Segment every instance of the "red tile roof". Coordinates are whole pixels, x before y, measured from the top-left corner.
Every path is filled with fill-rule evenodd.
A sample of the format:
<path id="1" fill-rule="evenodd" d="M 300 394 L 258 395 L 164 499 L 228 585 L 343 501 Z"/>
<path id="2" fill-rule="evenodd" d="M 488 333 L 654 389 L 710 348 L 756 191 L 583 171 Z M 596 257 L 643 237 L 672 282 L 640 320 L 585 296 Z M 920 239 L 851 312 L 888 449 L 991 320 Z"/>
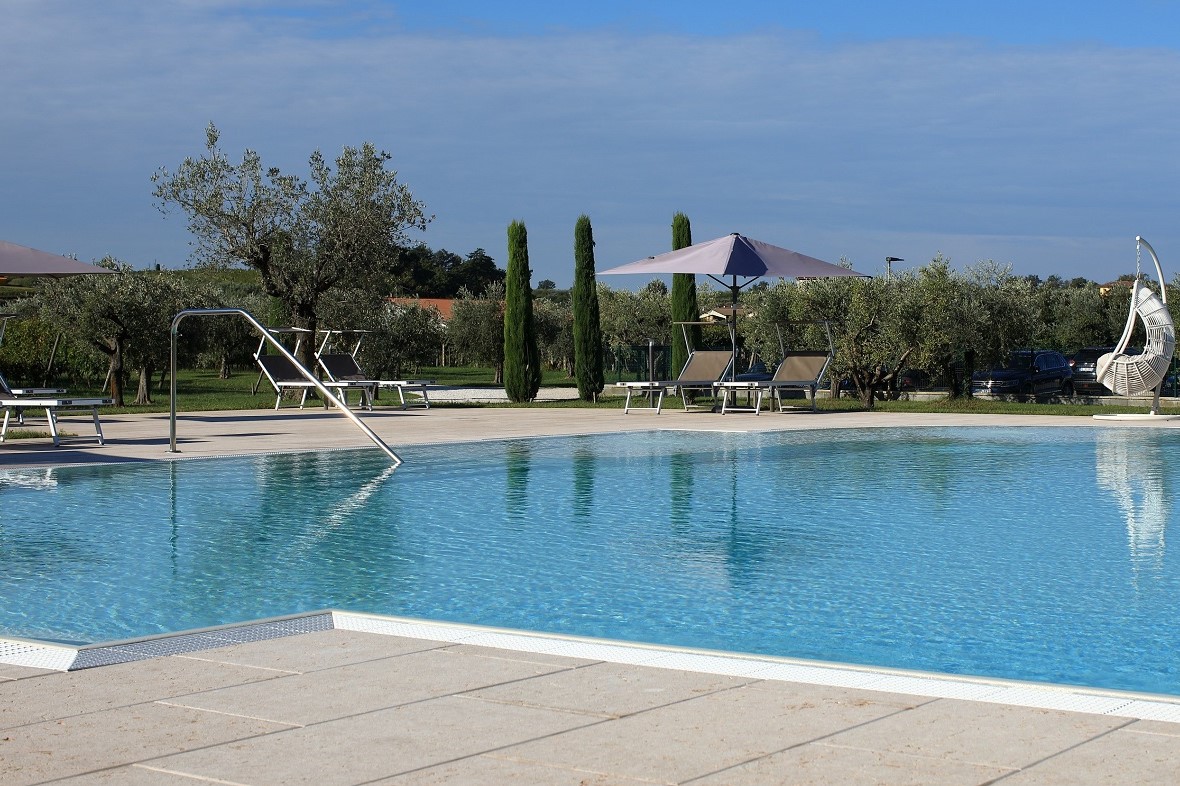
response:
<path id="1" fill-rule="evenodd" d="M 417 306 L 423 308 L 432 308 L 436 310 L 444 321 L 448 321 L 452 318 L 454 299 L 444 298 L 393 297 L 390 297 L 386 299 L 394 304 Z"/>

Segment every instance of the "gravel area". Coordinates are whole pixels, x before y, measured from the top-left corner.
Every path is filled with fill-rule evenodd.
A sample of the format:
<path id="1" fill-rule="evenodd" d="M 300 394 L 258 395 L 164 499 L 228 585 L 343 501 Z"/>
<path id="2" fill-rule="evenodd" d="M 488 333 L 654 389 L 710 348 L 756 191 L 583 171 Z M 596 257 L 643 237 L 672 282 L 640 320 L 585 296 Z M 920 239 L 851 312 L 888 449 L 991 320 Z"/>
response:
<path id="1" fill-rule="evenodd" d="M 476 388 L 440 386 L 429 388 L 429 395 L 432 402 L 440 402 L 506 403 L 508 399 L 505 391 L 501 388 Z M 578 398 L 578 393 L 576 387 L 550 387 L 540 389 L 536 401 L 547 401 L 574 400 Z"/>

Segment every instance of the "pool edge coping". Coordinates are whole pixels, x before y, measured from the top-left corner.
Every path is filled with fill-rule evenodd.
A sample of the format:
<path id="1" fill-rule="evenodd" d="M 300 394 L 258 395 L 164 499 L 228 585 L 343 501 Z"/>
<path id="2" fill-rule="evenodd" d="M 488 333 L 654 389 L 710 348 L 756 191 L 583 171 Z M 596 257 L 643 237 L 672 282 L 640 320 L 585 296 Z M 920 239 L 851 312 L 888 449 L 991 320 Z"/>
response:
<path id="1" fill-rule="evenodd" d="M 631 642 L 339 610 L 324 610 L 167 634 L 79 646 L 0 636 L 0 664 L 61 672 L 68 672 L 170 656 L 181 656 L 222 647 L 336 629 L 646 667 L 919 696 L 1176 723 L 1180 723 L 1180 697 L 1157 694 L 882 667 Z"/>

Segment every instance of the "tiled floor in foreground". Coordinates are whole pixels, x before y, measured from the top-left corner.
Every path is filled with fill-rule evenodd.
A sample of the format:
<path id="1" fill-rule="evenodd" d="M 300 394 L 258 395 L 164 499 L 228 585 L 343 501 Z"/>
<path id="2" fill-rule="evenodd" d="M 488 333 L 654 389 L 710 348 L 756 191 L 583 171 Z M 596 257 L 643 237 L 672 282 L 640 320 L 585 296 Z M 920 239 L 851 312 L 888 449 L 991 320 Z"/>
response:
<path id="1" fill-rule="evenodd" d="M 67 784 L 407 784 L 446 783 L 576 784 L 915 783 L 948 784 L 1167 783 L 1180 768 L 1180 724 L 707 673 L 337 629 L 68 673 L 5 668 L 0 671 L 0 779 L 6 786 L 59 780 Z"/>

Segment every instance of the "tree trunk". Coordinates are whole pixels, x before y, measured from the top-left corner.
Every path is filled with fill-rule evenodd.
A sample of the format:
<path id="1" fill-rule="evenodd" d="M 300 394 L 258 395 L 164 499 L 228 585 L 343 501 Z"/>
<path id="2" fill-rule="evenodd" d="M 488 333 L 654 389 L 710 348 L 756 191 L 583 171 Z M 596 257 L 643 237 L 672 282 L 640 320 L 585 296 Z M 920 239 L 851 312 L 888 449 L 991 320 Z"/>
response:
<path id="1" fill-rule="evenodd" d="M 949 380 L 948 400 L 958 400 L 963 395 L 963 376 L 957 364 L 952 361 L 949 361 L 942 364 L 942 372 L 944 377 Z"/>
<path id="2" fill-rule="evenodd" d="M 109 355 L 109 390 L 114 406 L 120 407 L 125 406 L 124 391 L 124 375 L 122 341 L 115 340 L 113 350 L 109 347 L 103 347 L 103 351 Z"/>
<path id="3" fill-rule="evenodd" d="M 148 405 L 152 403 L 150 395 L 150 382 L 153 370 L 149 367 L 144 366 L 138 370 L 138 382 L 137 393 L 134 405 L 140 406 L 144 405 Z"/>
<path id="4" fill-rule="evenodd" d="M 292 314 L 295 326 L 308 329 L 310 333 L 305 335 L 298 357 L 299 361 L 314 373 L 316 365 L 315 355 L 318 324 L 314 302 L 301 302 L 293 305 Z"/>
<path id="5" fill-rule="evenodd" d="M 966 351 L 964 361 L 964 371 L 965 383 L 964 394 L 966 398 L 973 398 L 972 381 L 975 370 L 976 356 L 975 350 L 971 349 Z"/>
<path id="6" fill-rule="evenodd" d="M 862 393 L 862 404 L 867 409 L 874 409 L 876 394 L 876 388 L 874 384 L 871 383 L 866 386 Z"/>

